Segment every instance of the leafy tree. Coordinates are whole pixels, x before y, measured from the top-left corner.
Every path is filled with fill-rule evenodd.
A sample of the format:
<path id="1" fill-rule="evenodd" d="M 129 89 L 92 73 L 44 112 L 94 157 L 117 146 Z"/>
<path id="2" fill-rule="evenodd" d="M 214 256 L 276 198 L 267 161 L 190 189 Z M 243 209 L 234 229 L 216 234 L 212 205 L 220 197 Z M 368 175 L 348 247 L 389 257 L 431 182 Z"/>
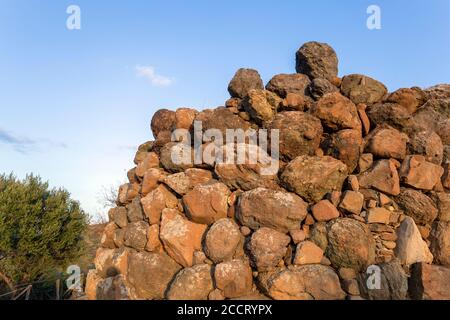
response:
<path id="1" fill-rule="evenodd" d="M 30 174 L 22 181 L 17 179 L 14 174 L 0 176 L 0 278 L 10 286 L 20 283 L 28 283 L 50 277 L 75 260 L 83 253 L 83 237 L 87 222 L 87 216 L 80 207 L 79 203 L 71 199 L 69 193 L 63 189 L 49 189 L 48 182 L 42 182 L 41 178 Z"/>

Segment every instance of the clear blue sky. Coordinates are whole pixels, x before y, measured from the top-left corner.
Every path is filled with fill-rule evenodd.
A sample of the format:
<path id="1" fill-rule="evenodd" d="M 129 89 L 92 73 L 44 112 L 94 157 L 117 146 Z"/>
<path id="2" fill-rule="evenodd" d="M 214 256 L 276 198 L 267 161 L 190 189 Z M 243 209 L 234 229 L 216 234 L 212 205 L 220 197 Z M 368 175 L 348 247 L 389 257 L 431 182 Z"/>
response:
<path id="1" fill-rule="evenodd" d="M 266 82 L 275 74 L 295 72 L 295 52 L 302 43 L 312 40 L 327 42 L 335 48 L 340 60 L 340 74 L 363 73 L 384 82 L 390 90 L 417 85 L 426 87 L 439 83 L 450 83 L 450 0 L 420 1 L 392 0 L 296 1 L 218 1 L 94 0 L 0 0 L 0 172 L 15 172 L 20 178 L 30 171 L 39 174 L 53 186 L 65 186 L 93 216 L 102 212 L 97 200 L 102 187 L 125 181 L 125 172 L 133 166 L 132 161 L 137 144 L 153 138 L 148 125 L 152 115 L 159 108 L 195 107 L 199 109 L 221 105 L 227 98 L 227 84 L 238 67 L 257 68 Z M 371 3 L 381 7 L 382 29 L 369 31 L 366 27 L 366 9 Z M 67 30 L 66 25 L 66 7 L 76 3 L 81 9 L 81 30 Z"/>

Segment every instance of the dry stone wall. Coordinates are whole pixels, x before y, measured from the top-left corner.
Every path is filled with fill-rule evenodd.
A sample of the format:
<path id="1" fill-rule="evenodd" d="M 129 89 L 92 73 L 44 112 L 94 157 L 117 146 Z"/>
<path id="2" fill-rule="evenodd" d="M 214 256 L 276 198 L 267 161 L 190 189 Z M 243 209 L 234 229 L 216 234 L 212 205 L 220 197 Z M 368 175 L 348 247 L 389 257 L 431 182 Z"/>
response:
<path id="1" fill-rule="evenodd" d="M 404 88 L 390 93 L 382 83 L 367 76 L 354 74 L 338 78 L 338 59 L 334 50 L 326 43 L 308 42 L 299 49 L 296 56 L 296 73 L 275 75 L 265 87 L 256 69 L 239 69 L 229 84 L 230 98 L 223 107 L 202 111 L 186 108 L 157 111 L 150 123 L 155 140 L 140 145 L 134 160 L 135 167 L 128 172 L 128 183 L 120 187 L 116 208 L 110 209 L 109 218 L 95 262 L 96 268 L 89 272 L 86 289 L 89 299 L 376 299 L 450 299 L 450 85 L 438 85 L 428 89 Z M 225 137 L 227 129 L 260 132 L 269 130 L 268 142 L 278 141 L 278 155 L 259 146 L 248 147 L 245 155 L 264 154 L 278 170 L 267 172 L 267 163 L 219 162 L 217 156 L 225 148 L 216 148 L 216 141 L 200 140 L 203 150 L 212 150 L 213 157 L 179 163 L 172 155 L 185 152 L 173 135 L 175 129 L 184 129 L 191 134 L 182 138 L 190 161 L 194 158 L 195 123 L 201 123 L 201 135 L 214 130 Z"/>

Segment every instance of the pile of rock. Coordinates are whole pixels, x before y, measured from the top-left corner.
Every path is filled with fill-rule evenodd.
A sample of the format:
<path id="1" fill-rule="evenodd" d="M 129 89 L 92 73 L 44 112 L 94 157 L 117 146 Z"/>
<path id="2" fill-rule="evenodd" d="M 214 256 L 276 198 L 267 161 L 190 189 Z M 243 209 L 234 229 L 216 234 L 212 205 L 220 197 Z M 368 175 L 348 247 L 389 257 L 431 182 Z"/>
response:
<path id="1" fill-rule="evenodd" d="M 89 272 L 86 291 L 90 299 L 360 299 L 450 299 L 450 85 L 440 85 L 425 90 L 415 87 L 389 93 L 383 84 L 369 77 L 356 74 L 338 78 L 338 60 L 334 50 L 326 44 L 311 42 L 303 45 L 296 54 L 296 73 L 275 75 L 265 87 L 257 71 L 249 69 L 239 69 L 228 86 L 231 97 L 223 107 L 199 112 L 192 109 L 158 110 L 150 123 L 155 140 L 140 146 L 134 160 L 136 167 L 128 172 L 129 183 L 121 186 L 116 207 L 109 212 L 110 222 L 105 230 L 95 262 L 96 269 Z M 193 126 L 196 121 L 201 122 L 202 133 L 214 128 L 225 135 L 227 129 L 279 130 L 279 170 L 271 174 L 262 174 L 263 165 L 223 163 L 211 161 L 178 163 L 172 158 L 180 141 L 171 141 L 174 129 L 187 129 L 194 135 Z M 205 147 L 213 142 L 204 140 Z"/>

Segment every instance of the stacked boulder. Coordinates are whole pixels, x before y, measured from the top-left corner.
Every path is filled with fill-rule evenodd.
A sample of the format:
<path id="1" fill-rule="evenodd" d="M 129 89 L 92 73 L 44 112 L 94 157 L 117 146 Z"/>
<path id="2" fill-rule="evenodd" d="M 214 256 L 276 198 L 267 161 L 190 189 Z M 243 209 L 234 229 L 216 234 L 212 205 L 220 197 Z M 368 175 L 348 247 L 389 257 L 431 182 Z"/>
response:
<path id="1" fill-rule="evenodd" d="M 128 183 L 120 187 L 116 208 L 110 209 L 109 218 L 95 261 L 95 268 L 88 273 L 86 292 L 89 299 L 173 299 L 177 300 L 274 299 L 450 299 L 450 85 L 440 85 L 424 90 L 417 87 L 400 89 L 391 93 L 377 80 L 358 74 L 338 78 L 338 61 L 335 51 L 327 44 L 309 41 L 299 49 L 296 56 L 296 73 L 275 75 L 265 86 L 256 70 L 239 69 L 228 86 L 231 97 L 223 107 L 202 111 L 186 108 L 157 111 L 150 124 L 155 140 L 141 144 L 134 160 L 136 167 L 128 172 Z M 279 169 L 271 174 L 262 174 L 262 165 L 222 163 L 212 161 L 177 163 L 172 156 L 179 144 L 172 135 L 175 129 L 184 129 L 193 133 L 194 122 L 201 122 L 202 130 L 215 129 L 225 134 L 226 129 L 259 130 L 279 130 L 279 158 L 275 159 Z M 212 141 L 203 141 L 207 147 Z"/>

